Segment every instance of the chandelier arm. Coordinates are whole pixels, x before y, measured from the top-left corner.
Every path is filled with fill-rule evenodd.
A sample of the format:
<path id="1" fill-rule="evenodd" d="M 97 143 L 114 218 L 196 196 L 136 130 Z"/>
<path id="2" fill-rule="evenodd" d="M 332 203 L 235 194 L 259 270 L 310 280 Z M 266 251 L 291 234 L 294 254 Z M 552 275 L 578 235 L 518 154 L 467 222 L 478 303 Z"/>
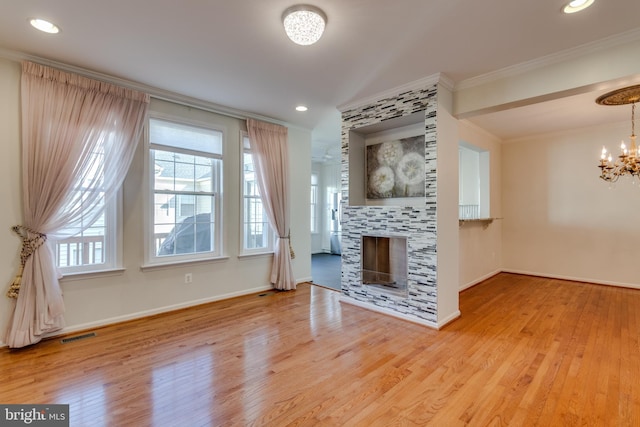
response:
<path id="1" fill-rule="evenodd" d="M 635 136 L 635 102 L 633 102 L 632 105 L 632 133 L 631 135 L 632 137 Z"/>

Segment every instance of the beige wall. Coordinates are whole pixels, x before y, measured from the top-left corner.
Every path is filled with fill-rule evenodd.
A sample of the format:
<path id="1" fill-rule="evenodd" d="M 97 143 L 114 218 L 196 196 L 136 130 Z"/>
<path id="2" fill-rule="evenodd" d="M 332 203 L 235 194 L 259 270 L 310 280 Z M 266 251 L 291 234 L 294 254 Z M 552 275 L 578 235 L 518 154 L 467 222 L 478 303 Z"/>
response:
<path id="1" fill-rule="evenodd" d="M 20 99 L 18 82 L 20 78 L 20 66 L 16 63 L 0 59 L 0 153 L 0 193 L 3 199 L 3 207 L 0 211 L 0 271 L 2 275 L 0 279 L 0 344 L 7 324 L 8 316 L 13 300 L 7 298 L 5 294 L 16 272 L 19 261 L 20 239 L 11 231 L 10 226 L 20 224 L 21 218 L 21 190 L 20 146 L 18 143 L 20 131 L 19 111 Z"/>
<path id="2" fill-rule="evenodd" d="M 491 216 L 500 218 L 485 228 L 482 224 L 465 223 L 459 230 L 459 269 L 461 289 L 467 288 L 500 271 L 505 271 L 640 288 L 640 277 L 637 273 L 638 250 L 635 242 L 640 236 L 640 229 L 637 225 L 637 214 L 640 210 L 640 183 L 632 184 L 630 179 L 625 178 L 613 186 L 599 179 L 598 160 L 603 143 L 617 151 L 620 140 L 628 140 L 629 122 L 624 122 L 517 140 L 502 142 L 462 119 L 459 123 L 460 139 L 491 151 Z"/>
<path id="3" fill-rule="evenodd" d="M 222 260 L 146 270 L 140 268 L 143 263 L 144 147 L 140 144 L 124 185 L 123 221 L 124 225 L 124 272 L 86 277 L 66 278 L 62 280 L 66 312 L 67 332 L 214 300 L 271 288 L 268 278 L 272 256 L 238 257 L 240 217 L 240 159 L 239 132 L 244 126 L 244 121 L 212 113 L 190 111 L 203 120 L 212 120 L 225 127 L 224 164 L 224 251 L 227 258 Z M 10 283 L 18 263 L 19 239 L 10 232 L 10 227 L 21 222 L 20 195 L 19 89 L 20 64 L 0 58 L 0 144 L 2 152 L 0 159 L 0 191 L 4 199 L 4 207 L 0 211 L 0 269 L 5 285 Z M 289 128 L 292 216 L 291 233 L 293 246 L 297 256 L 293 263 L 294 276 L 298 281 L 309 280 L 311 275 L 310 260 L 309 209 L 308 199 L 311 168 L 310 131 L 294 128 Z M 4 285 L 0 297 L 0 338 L 7 327 L 11 301 L 4 296 Z M 188 114 L 187 108 L 154 101 L 154 106 L 175 114 Z M 193 284 L 184 284 L 184 273 L 193 273 Z"/>
<path id="4" fill-rule="evenodd" d="M 618 123 L 505 143 L 502 148 L 503 246 L 503 268 L 508 271 L 573 279 L 601 283 L 640 287 L 640 276 L 638 272 L 638 242 L 640 235 L 638 216 L 640 209 L 640 189 L 625 177 L 613 188 L 598 178 L 599 172 L 597 165 L 603 143 L 616 150 L 620 140 L 628 138 L 630 123 Z"/>
<path id="5" fill-rule="evenodd" d="M 502 220 L 498 219 L 489 224 L 477 222 L 465 222 L 459 229 L 459 275 L 460 289 L 465 289 L 499 272 L 501 268 L 502 256 Z M 460 120 L 459 125 L 459 140 L 464 141 L 489 152 L 490 160 L 490 217 L 497 218 L 502 218 L 501 167 L 501 145 L 500 140 L 465 120 Z"/>

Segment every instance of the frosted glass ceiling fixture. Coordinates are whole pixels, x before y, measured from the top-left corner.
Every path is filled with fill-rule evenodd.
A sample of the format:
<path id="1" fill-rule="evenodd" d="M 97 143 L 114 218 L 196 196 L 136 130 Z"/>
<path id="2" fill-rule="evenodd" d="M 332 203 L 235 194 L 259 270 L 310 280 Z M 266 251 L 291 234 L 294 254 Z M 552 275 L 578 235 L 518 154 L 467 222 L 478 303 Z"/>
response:
<path id="1" fill-rule="evenodd" d="M 326 16 L 322 10 L 314 6 L 308 5 L 296 5 L 285 10 L 282 16 L 283 25 L 287 36 L 295 43 L 301 45 L 310 45 L 317 42 L 323 34 L 327 20 Z"/>
<path id="2" fill-rule="evenodd" d="M 596 101 L 599 105 L 619 105 L 632 104 L 631 127 L 631 134 L 628 149 L 623 140 L 621 143 L 621 153 L 614 163 L 611 153 L 608 153 L 606 147 L 603 147 L 600 160 L 600 164 L 598 166 L 601 170 L 600 178 L 608 182 L 616 182 L 620 176 L 628 175 L 633 178 L 640 177 L 640 151 L 636 145 L 635 124 L 635 104 L 640 101 L 640 85 L 636 85 L 609 92 L 597 98 Z"/>
<path id="3" fill-rule="evenodd" d="M 32 18 L 28 21 L 33 27 L 41 31 L 52 34 L 56 34 L 60 31 L 59 27 L 52 23 L 48 21 L 41 19 L 36 18 Z"/>
<path id="4" fill-rule="evenodd" d="M 578 12 L 587 8 L 593 4 L 594 0 L 573 0 L 566 5 L 563 10 L 565 14 L 566 13 L 569 14 L 573 13 Z"/>

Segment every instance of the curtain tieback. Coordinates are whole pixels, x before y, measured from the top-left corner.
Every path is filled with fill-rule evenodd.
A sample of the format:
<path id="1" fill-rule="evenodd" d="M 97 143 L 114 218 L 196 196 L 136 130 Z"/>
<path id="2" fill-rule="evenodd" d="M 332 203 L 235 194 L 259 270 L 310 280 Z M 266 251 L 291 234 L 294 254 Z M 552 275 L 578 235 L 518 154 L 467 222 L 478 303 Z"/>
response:
<path id="1" fill-rule="evenodd" d="M 291 234 L 289 229 L 289 232 L 287 236 L 279 236 L 278 235 L 279 239 L 284 239 L 288 240 L 288 242 L 290 254 L 291 259 L 295 259 L 295 253 L 292 247 L 291 242 Z"/>
<path id="2" fill-rule="evenodd" d="M 20 265 L 19 270 L 9 288 L 7 293 L 7 297 L 12 298 L 18 298 L 19 291 L 21 286 L 22 276 L 27 259 L 42 245 L 46 242 L 47 238 L 46 234 L 41 233 L 30 228 L 20 225 L 18 225 L 11 228 L 22 240 L 22 245 L 20 253 Z M 34 237 L 29 237 L 33 235 Z"/>

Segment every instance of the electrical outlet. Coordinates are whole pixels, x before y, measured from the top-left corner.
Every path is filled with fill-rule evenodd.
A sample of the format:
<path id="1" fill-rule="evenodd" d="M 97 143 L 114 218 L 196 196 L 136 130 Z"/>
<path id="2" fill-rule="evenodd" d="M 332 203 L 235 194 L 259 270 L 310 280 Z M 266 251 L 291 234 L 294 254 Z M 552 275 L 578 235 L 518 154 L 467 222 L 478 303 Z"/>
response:
<path id="1" fill-rule="evenodd" d="M 192 273 L 186 273 L 184 277 L 184 283 L 187 284 L 192 283 Z"/>

